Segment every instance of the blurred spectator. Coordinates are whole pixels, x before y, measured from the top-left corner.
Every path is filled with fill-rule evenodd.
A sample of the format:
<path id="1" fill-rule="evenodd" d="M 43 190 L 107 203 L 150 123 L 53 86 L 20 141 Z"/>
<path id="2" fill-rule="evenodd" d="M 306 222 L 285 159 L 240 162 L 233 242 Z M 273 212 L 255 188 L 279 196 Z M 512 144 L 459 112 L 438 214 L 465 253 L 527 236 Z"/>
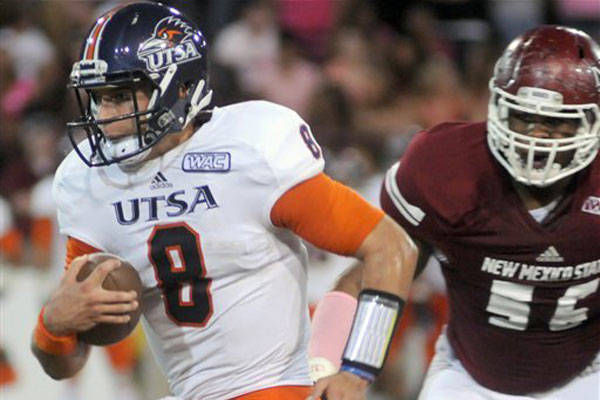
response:
<path id="1" fill-rule="evenodd" d="M 598 41 L 600 41 L 600 1 L 590 0 L 556 0 L 560 23 L 584 30 Z"/>
<path id="2" fill-rule="evenodd" d="M 7 353 L 4 347 L 0 345 L 0 388 L 3 388 L 7 386 L 15 383 L 17 379 L 17 375 L 16 372 L 8 358 Z"/>
<path id="3" fill-rule="evenodd" d="M 265 62 L 264 66 L 255 72 L 256 96 L 278 103 L 291 108 L 297 112 L 304 118 L 307 114 L 309 102 L 322 78 L 319 70 L 316 66 L 309 62 L 301 55 L 301 51 L 295 39 L 290 33 L 283 32 L 280 37 L 280 51 L 278 57 L 270 62 Z"/>
<path id="4" fill-rule="evenodd" d="M 497 42 L 490 41 L 472 46 L 465 59 L 464 86 L 467 117 L 468 120 L 481 121 L 486 119 L 487 115 L 487 108 L 489 97 L 489 88 L 488 90 L 489 77 L 492 76 L 494 65 L 498 57 L 501 50 Z"/>
<path id="5" fill-rule="evenodd" d="M 0 264 L 4 265 L 5 260 L 12 263 L 19 261 L 22 247 L 20 234 L 14 229 L 10 207 L 8 203 L 0 196 Z M 14 384 L 17 379 L 17 374 L 11 362 L 10 364 L 4 345 L 0 345 L 0 392 L 7 386 Z M 0 290 L 5 289 L 0 286 Z M 0 293 L 1 298 L 3 293 Z"/>
<path id="6" fill-rule="evenodd" d="M 325 64 L 325 70 L 327 77 L 332 84 L 338 85 L 347 97 L 353 107 L 361 107 L 371 105 L 380 101 L 384 95 L 391 77 L 383 64 L 382 59 L 375 54 L 367 38 L 357 30 L 348 28 L 340 31 L 334 39 L 332 54 Z"/>
<path id="7" fill-rule="evenodd" d="M 330 150 L 337 151 L 349 145 L 353 139 L 351 107 L 347 97 L 340 87 L 326 80 L 322 86 L 317 89 L 312 100 L 311 100 L 307 114 L 307 120 L 312 128 L 313 134 L 317 137 L 320 144 L 326 152 Z"/>
<path id="8" fill-rule="evenodd" d="M 24 121 L 21 127 L 19 138 L 21 142 L 26 162 L 37 179 L 41 179 L 54 172 L 60 160 L 58 159 L 59 153 L 58 148 L 59 134 L 62 134 L 63 130 L 58 121 L 52 116 L 48 114 L 38 113 L 30 116 Z"/>
<path id="9" fill-rule="evenodd" d="M 449 38 L 444 36 L 441 27 L 440 21 L 431 9 L 423 5 L 417 5 L 407 11 L 405 22 L 405 28 L 407 33 L 416 40 L 417 46 L 420 47 L 427 57 L 432 57 L 445 58 L 451 61 L 456 54 Z"/>
<path id="10" fill-rule="evenodd" d="M 246 0 L 208 0 L 207 9 L 207 17 L 204 25 L 198 25 L 201 26 L 205 26 L 203 32 L 208 39 L 209 43 L 213 43 L 216 34 L 220 32 L 224 26 L 227 26 L 230 22 L 236 18 L 237 11 Z M 190 16 L 195 14 L 186 14 Z"/>
<path id="11" fill-rule="evenodd" d="M 0 260 L 4 265 L 4 260 L 13 263 L 18 262 L 21 258 L 23 248 L 22 247 L 22 243 L 23 239 L 21 234 L 16 228 L 14 224 L 12 211 L 9 202 L 2 197 L 0 197 Z"/>
<path id="12" fill-rule="evenodd" d="M 253 0 L 241 11 L 241 18 L 227 26 L 217 35 L 213 49 L 213 54 L 215 61 L 236 71 L 243 89 L 252 92 L 256 91 L 255 73 L 267 63 L 272 63 L 277 58 L 279 50 L 278 29 L 277 23 L 273 9 L 269 0 Z"/>
<path id="13" fill-rule="evenodd" d="M 349 1 L 327 0 L 313 0 L 309 1 L 287 0 L 278 0 L 277 8 L 282 28 L 292 33 L 300 42 L 303 47 L 309 52 L 309 56 L 314 59 L 322 59 L 326 52 L 332 34 L 336 25 L 341 8 L 346 5 Z"/>
<path id="14" fill-rule="evenodd" d="M 3 120 L 13 122 L 19 118 L 25 109 L 32 100 L 34 96 L 35 86 L 35 81 L 32 79 L 20 79 L 16 76 L 15 69 L 15 63 L 7 48 L 0 46 L 0 113 Z"/>
<path id="15" fill-rule="evenodd" d="M 8 53 L 15 79 L 12 88 L 3 98 L 2 108 L 12 116 L 20 114 L 32 102 L 41 98 L 45 92 L 55 84 L 54 78 L 58 72 L 55 48 L 46 35 L 35 26 L 32 14 L 40 9 L 30 7 L 33 3 L 26 1 L 24 2 L 12 2 L 8 9 L 13 13 L 6 26 L 0 29 L 0 46 Z"/>
<path id="16" fill-rule="evenodd" d="M 29 211 L 29 191 L 31 187 L 35 182 L 36 178 L 28 164 L 23 157 L 13 155 L 10 161 L 7 162 L 0 171 L 0 195 L 4 197 L 9 203 L 12 210 L 15 228 L 23 232 L 28 232 L 29 226 L 28 209 Z"/>
<path id="17" fill-rule="evenodd" d="M 465 120 L 468 114 L 465 103 L 466 99 L 465 93 L 461 85 L 459 73 L 453 65 L 441 59 L 432 58 L 422 66 L 416 79 L 415 85 L 415 95 L 416 106 L 414 110 L 418 124 L 423 128 L 429 128 L 442 122 L 449 121 Z"/>
<path id="18" fill-rule="evenodd" d="M 20 96 L 19 93 L 28 93 L 28 90 L 23 91 L 19 88 L 19 84 L 15 76 L 12 60 L 8 52 L 0 46 L 0 120 L 2 120 L 2 124 L 0 124 L 0 169 L 7 162 L 15 141 L 15 134 L 21 110 L 24 109 L 26 102 L 29 101 L 30 95 Z M 17 101 L 19 97 L 23 98 L 22 102 Z"/>
<path id="19" fill-rule="evenodd" d="M 500 34 L 500 38 L 503 46 L 519 34 L 544 22 L 546 3 L 544 0 L 522 0 L 518 1 L 490 0 L 490 17 Z"/>

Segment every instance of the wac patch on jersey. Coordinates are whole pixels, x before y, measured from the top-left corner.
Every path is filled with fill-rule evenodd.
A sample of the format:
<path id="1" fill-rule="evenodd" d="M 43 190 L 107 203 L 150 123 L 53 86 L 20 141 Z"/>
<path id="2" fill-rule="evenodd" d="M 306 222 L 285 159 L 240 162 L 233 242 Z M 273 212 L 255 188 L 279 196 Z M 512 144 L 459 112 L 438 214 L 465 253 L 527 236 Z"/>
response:
<path id="1" fill-rule="evenodd" d="M 230 170 L 231 166 L 231 155 L 227 152 L 191 152 L 184 155 L 182 162 L 182 169 L 186 172 L 226 172 Z"/>

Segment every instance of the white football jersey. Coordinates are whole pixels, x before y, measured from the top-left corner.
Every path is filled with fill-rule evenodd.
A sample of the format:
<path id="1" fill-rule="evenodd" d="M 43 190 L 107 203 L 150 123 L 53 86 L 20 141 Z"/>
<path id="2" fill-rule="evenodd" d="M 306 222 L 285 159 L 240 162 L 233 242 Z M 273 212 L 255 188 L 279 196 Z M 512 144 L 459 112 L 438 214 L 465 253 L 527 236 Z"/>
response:
<path id="1" fill-rule="evenodd" d="M 186 399 L 225 399 L 272 386 L 310 384 L 306 352 L 309 330 L 306 294 L 306 251 L 299 238 L 287 230 L 273 226 L 270 219 L 271 207 L 285 191 L 322 171 L 324 164 L 321 152 L 304 121 L 292 110 L 264 101 L 252 101 L 215 109 L 211 120 L 200 127 L 190 139 L 158 158 L 147 162 L 136 173 L 125 173 L 116 165 L 97 168 L 87 168 L 73 151 L 57 170 L 53 192 L 58 205 L 58 216 L 61 232 L 105 251 L 119 255 L 134 264 L 145 286 L 142 301 L 144 328 L 156 358 L 167 376 L 173 393 Z"/>

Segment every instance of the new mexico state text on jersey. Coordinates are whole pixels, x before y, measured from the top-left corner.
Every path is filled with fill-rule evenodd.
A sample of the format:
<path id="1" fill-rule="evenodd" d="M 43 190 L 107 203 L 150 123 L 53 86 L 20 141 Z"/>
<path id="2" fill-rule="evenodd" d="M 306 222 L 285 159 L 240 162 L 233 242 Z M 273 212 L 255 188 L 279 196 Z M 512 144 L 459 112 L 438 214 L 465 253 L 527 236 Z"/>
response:
<path id="1" fill-rule="evenodd" d="M 600 259 L 583 263 L 573 266 L 559 266 L 561 267 L 549 266 L 533 265 L 506 260 L 497 259 L 485 257 L 481 267 L 481 271 L 497 276 L 521 280 L 553 282 L 554 281 L 565 281 L 581 279 L 600 274 Z"/>

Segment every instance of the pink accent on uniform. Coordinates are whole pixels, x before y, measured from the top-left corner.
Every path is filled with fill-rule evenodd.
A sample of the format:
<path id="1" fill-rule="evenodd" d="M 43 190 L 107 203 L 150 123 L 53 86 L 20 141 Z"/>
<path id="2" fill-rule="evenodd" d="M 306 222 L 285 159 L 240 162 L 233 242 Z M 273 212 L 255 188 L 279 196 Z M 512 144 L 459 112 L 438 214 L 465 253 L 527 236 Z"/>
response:
<path id="1" fill-rule="evenodd" d="M 357 305 L 357 299 L 346 293 L 337 291 L 327 293 L 319 303 L 314 313 L 312 323 L 312 333 L 309 345 L 309 358 L 322 357 L 333 363 L 336 368 L 340 367 L 342 354 L 351 329 Z"/>

